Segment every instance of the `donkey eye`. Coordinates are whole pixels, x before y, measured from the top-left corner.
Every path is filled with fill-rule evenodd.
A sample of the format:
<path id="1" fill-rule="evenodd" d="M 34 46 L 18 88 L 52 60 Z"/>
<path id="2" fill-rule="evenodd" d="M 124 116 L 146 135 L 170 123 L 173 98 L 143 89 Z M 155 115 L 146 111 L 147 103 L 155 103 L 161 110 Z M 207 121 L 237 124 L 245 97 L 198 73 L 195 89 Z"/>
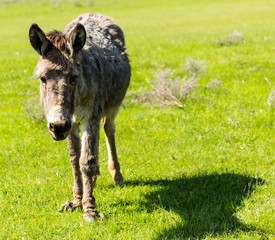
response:
<path id="1" fill-rule="evenodd" d="M 46 84 L 47 81 L 45 77 L 41 77 L 40 79 L 43 84 Z"/>
<path id="2" fill-rule="evenodd" d="M 75 85 L 76 83 L 77 76 L 71 76 L 69 79 L 69 81 L 71 85 Z"/>

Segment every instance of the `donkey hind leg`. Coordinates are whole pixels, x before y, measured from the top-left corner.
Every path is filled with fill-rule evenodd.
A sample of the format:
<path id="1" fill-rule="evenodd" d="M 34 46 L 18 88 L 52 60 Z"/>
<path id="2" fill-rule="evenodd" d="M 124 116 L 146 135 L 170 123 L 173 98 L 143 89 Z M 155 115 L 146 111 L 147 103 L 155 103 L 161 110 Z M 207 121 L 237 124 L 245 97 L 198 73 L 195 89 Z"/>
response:
<path id="1" fill-rule="evenodd" d="M 105 133 L 106 140 L 108 152 L 108 168 L 111 174 L 115 185 L 122 184 L 124 180 L 123 176 L 120 170 L 120 165 L 118 161 L 116 150 L 115 137 L 115 125 L 114 118 L 106 117 L 103 120 L 103 122 Z"/>
<path id="2" fill-rule="evenodd" d="M 68 201 L 58 210 L 61 211 L 73 211 L 77 209 L 78 208 L 82 208 L 82 200 L 83 190 L 82 175 L 80 169 L 79 161 L 80 157 L 81 142 L 79 136 L 79 127 L 76 125 L 74 125 L 71 130 L 69 135 L 67 139 L 70 157 L 70 160 L 73 172 L 74 180 L 73 194 L 74 198 L 73 202 L 69 201 Z"/>

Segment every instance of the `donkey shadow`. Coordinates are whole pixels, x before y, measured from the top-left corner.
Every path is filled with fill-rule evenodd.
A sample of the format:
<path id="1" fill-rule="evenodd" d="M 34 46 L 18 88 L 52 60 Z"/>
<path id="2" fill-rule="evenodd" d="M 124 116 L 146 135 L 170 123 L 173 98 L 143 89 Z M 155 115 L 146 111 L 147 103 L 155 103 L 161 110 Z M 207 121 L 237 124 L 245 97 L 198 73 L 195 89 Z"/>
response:
<path id="1" fill-rule="evenodd" d="M 255 230 L 252 226 L 248 226 L 241 222 L 235 215 L 242 205 L 243 200 L 249 197 L 256 187 L 264 183 L 263 179 L 230 173 L 224 173 L 222 174 L 213 174 L 193 177 L 189 178 L 184 176 L 178 179 L 172 180 L 128 181 L 124 184 L 133 186 L 140 185 L 144 186 L 149 185 L 157 187 L 160 190 L 157 190 L 145 195 L 143 199 L 140 203 L 140 207 L 149 213 L 161 208 L 167 211 L 171 211 L 178 214 L 182 220 L 177 222 L 171 226 L 171 220 L 167 219 L 167 225 L 163 224 L 163 230 L 156 235 L 155 239 L 202 239 L 208 234 L 219 236 L 228 233 L 236 232 L 240 229 L 244 231 L 251 231 Z"/>

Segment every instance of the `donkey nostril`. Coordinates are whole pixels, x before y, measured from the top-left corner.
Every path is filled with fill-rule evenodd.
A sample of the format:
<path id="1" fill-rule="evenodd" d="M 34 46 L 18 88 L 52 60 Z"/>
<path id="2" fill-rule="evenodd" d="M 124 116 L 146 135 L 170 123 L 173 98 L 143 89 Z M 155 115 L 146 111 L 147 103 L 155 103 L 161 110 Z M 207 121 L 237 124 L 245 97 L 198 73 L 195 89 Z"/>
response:
<path id="1" fill-rule="evenodd" d="M 50 123 L 49 126 L 50 131 L 54 132 L 55 131 L 55 127 L 53 123 Z"/>

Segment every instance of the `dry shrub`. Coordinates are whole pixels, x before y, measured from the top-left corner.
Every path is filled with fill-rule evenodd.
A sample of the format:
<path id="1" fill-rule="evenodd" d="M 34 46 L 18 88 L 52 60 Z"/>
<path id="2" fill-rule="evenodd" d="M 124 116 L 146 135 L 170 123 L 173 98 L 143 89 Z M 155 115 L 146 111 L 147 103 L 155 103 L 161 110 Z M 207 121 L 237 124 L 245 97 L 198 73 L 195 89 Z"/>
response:
<path id="1" fill-rule="evenodd" d="M 189 74 L 193 76 L 195 76 L 206 71 L 207 67 L 205 65 L 205 61 L 203 60 L 196 60 L 190 57 L 186 60 L 185 65 L 186 69 Z"/>
<path id="2" fill-rule="evenodd" d="M 198 86 L 198 80 L 194 74 L 190 79 L 186 80 L 186 75 L 184 78 L 185 81 L 183 83 L 181 87 L 180 85 L 179 92 L 180 96 L 179 94 L 180 99 L 185 99 L 186 101 L 188 94 L 189 94 L 196 91 Z"/>
<path id="3" fill-rule="evenodd" d="M 221 46 L 227 46 L 236 45 L 244 42 L 243 35 L 242 33 L 235 30 L 233 32 L 228 35 L 225 39 L 221 39 L 214 42 L 214 45 Z"/>
<path id="4" fill-rule="evenodd" d="M 26 100 L 25 104 L 26 110 L 28 114 L 31 121 L 45 122 L 45 116 L 43 112 L 42 108 L 39 101 L 38 97 L 33 97 Z"/>
<path id="5" fill-rule="evenodd" d="M 167 70 L 161 72 L 155 75 L 155 79 L 151 81 L 147 80 L 153 89 L 153 93 L 146 94 L 140 97 L 140 100 L 146 101 L 151 103 L 155 103 L 160 106 L 176 106 L 182 108 L 183 106 L 180 100 L 186 100 L 188 95 L 196 90 L 198 85 L 198 81 L 194 74 L 189 80 L 186 76 L 182 78 L 174 77 L 174 73 L 167 69 Z"/>
<path id="6" fill-rule="evenodd" d="M 131 98 L 131 102 L 139 102 L 146 103 L 155 104 L 159 106 L 175 106 L 183 108 L 182 101 L 186 101 L 189 95 L 197 90 L 198 84 L 198 75 L 206 70 L 205 61 L 201 60 L 196 60 L 190 57 L 185 62 L 186 71 L 192 76 L 187 76 L 179 77 L 175 76 L 174 72 L 169 69 L 167 69 L 156 74 L 152 80 L 146 79 L 152 88 L 153 92 L 144 92 L 138 97 L 134 94 L 129 95 Z"/>
<path id="7" fill-rule="evenodd" d="M 211 81 L 205 86 L 207 89 L 216 89 L 220 87 L 223 83 L 223 82 L 217 79 L 215 79 Z"/>

